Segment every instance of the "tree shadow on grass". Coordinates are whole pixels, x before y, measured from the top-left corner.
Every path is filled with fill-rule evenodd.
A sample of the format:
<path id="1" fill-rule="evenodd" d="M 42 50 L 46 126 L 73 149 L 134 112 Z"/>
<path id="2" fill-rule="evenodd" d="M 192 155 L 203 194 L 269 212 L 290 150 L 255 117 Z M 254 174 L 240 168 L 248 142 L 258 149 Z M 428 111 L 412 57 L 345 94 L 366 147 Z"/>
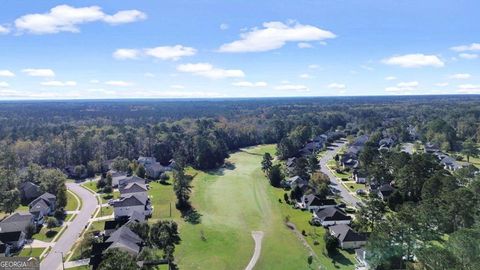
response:
<path id="1" fill-rule="evenodd" d="M 218 169 L 205 171 L 208 175 L 221 176 L 222 176 L 226 173 L 224 172 L 228 170 L 232 171 L 236 169 L 236 165 L 234 163 L 227 161 L 222 167 Z"/>
<path id="2" fill-rule="evenodd" d="M 262 156 L 264 155 L 260 153 L 256 153 L 248 151 L 244 149 L 242 149 L 240 150 L 238 151 L 244 153 L 251 155 L 260 156 L 264 157 Z"/>
<path id="3" fill-rule="evenodd" d="M 354 261 L 353 263 L 349 258 L 346 257 L 341 253 L 337 250 L 335 250 L 335 251 L 327 255 L 337 264 L 339 264 L 343 266 L 354 265 Z M 354 251 L 347 250 L 347 252 L 351 253 Z M 339 268 L 340 267 L 334 266 L 337 268 Z"/>

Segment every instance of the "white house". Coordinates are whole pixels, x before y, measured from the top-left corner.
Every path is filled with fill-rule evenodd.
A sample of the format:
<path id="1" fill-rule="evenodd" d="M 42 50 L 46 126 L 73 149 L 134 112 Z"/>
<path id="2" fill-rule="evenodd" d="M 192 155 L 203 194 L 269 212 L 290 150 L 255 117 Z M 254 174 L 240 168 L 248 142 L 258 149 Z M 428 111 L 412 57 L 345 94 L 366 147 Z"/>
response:
<path id="1" fill-rule="evenodd" d="M 317 223 L 321 224 L 323 226 L 330 226 L 340 224 L 347 224 L 347 225 L 351 223 L 352 218 L 339 209 L 335 207 L 328 207 L 323 209 L 316 211 L 313 212 L 313 220 L 312 220 L 314 224 Z"/>
<path id="2" fill-rule="evenodd" d="M 144 216 L 150 216 L 153 210 L 151 206 L 150 201 L 146 194 L 142 193 L 133 193 L 131 194 L 125 194 L 119 199 L 113 202 L 114 214 L 115 218 L 123 217 L 132 215 L 132 213 L 136 211 L 140 213 L 144 214 Z"/>

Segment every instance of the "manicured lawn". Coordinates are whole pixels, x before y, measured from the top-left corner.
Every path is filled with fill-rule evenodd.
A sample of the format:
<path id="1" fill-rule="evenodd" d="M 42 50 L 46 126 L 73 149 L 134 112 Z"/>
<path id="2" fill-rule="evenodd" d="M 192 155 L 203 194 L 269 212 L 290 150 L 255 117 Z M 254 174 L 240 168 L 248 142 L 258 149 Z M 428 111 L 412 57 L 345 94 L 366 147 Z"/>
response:
<path id="1" fill-rule="evenodd" d="M 21 205 L 20 203 L 19 207 L 13 212 L 28 212 L 29 210 L 29 209 L 28 205 Z M 0 211 L 0 220 L 1 220 L 7 216 L 10 215 L 2 211 Z"/>
<path id="2" fill-rule="evenodd" d="M 282 203 L 279 203 L 283 216 L 288 216 L 290 221 L 296 225 L 298 231 L 302 232 L 304 230 L 306 234 L 305 239 L 314 250 L 323 268 L 321 269 L 354 269 L 355 261 L 355 256 L 353 251 L 344 251 L 339 249 L 337 253 L 331 259 L 327 254 L 325 247 L 325 243 L 323 238 L 326 231 L 323 227 L 310 226 L 309 221 L 313 215 L 307 211 L 302 211 L 298 209 L 294 209 L 283 201 L 285 191 L 281 189 L 275 189 L 273 192 L 277 198 L 282 200 Z M 336 261 L 335 266 L 332 262 L 333 258 Z"/>
<path id="3" fill-rule="evenodd" d="M 31 238 L 36 239 L 41 241 L 48 242 L 49 242 L 57 235 L 61 228 L 62 227 L 48 228 L 47 228 L 45 224 L 40 231 Z"/>
<path id="4" fill-rule="evenodd" d="M 148 194 L 150 197 L 153 208 L 154 208 L 151 220 L 152 222 L 158 219 L 172 218 L 179 219 L 181 215 L 179 211 L 175 208 L 176 197 L 173 191 L 172 179 L 165 184 L 161 184 L 156 182 L 149 182 L 150 188 Z M 171 205 L 171 211 L 169 210 Z"/>
<path id="5" fill-rule="evenodd" d="M 67 194 L 67 204 L 65 208 L 66 211 L 72 211 L 76 210 L 78 206 L 78 202 L 76 197 L 73 195 L 71 191 L 68 191 Z"/>
<path id="6" fill-rule="evenodd" d="M 366 186 L 364 184 L 352 183 L 344 183 L 347 188 L 350 192 L 355 192 L 360 189 L 366 190 Z"/>
<path id="7" fill-rule="evenodd" d="M 94 221 L 90 227 L 89 227 L 88 231 L 103 231 L 105 223 L 105 221 L 95 221 L 95 223 Z"/>
<path id="8" fill-rule="evenodd" d="M 275 153 L 274 145 L 269 145 L 245 149 L 231 155 L 230 161 L 235 168 L 221 170 L 208 173 L 199 172 L 192 182 L 193 187 L 192 202 L 201 215 L 201 224 L 196 225 L 188 224 L 176 218 L 180 225 L 182 243 L 176 248 L 175 257 L 181 269 L 243 269 L 248 263 L 254 251 L 254 243 L 250 232 L 259 230 L 265 233 L 263 240 L 261 255 L 255 269 L 308 269 L 307 259 L 309 253 L 296 236 L 284 225 L 282 209 L 274 190 L 268 183 L 260 169 L 260 163 L 264 152 Z M 317 260 L 313 268 L 319 268 Z"/>
<path id="9" fill-rule="evenodd" d="M 98 217 L 109 216 L 113 214 L 113 207 L 111 206 L 105 206 L 107 207 L 102 207 L 101 210 L 97 216 Z"/>
<path id="10" fill-rule="evenodd" d="M 17 256 L 30 257 L 39 257 L 41 254 L 45 249 L 46 248 L 30 248 L 29 246 L 25 246 L 20 252 Z"/>
<path id="11" fill-rule="evenodd" d="M 85 265 L 86 266 L 79 266 L 71 268 L 67 268 L 70 270 L 88 270 L 92 269 L 90 267 Z"/>
<path id="12" fill-rule="evenodd" d="M 117 199 L 121 196 L 120 195 L 119 191 L 114 191 L 113 193 L 109 194 L 101 194 L 101 203 L 103 204 L 108 202 L 108 200 L 113 199 Z"/>
<path id="13" fill-rule="evenodd" d="M 98 183 L 95 181 L 88 181 L 88 182 L 81 184 L 84 186 L 94 191 L 94 192 L 98 192 L 99 191 L 96 185 Z"/>

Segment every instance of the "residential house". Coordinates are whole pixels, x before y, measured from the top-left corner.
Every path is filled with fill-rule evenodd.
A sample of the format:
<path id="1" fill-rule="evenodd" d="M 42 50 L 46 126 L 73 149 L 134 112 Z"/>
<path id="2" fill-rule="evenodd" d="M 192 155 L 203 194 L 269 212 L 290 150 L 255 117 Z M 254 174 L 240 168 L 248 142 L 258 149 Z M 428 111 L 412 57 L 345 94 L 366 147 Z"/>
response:
<path id="1" fill-rule="evenodd" d="M 440 149 L 438 145 L 438 144 L 430 142 L 427 142 L 424 146 L 424 152 L 427 153 L 434 154 L 432 153 L 439 152 L 440 150 Z"/>
<path id="2" fill-rule="evenodd" d="M 123 186 L 120 186 L 119 189 L 121 195 L 129 194 L 134 193 L 147 193 L 148 189 L 146 185 L 147 184 L 143 184 L 135 182 L 131 182 Z"/>
<path id="3" fill-rule="evenodd" d="M 366 184 L 367 182 L 367 174 L 364 172 L 360 170 L 354 170 L 353 173 L 353 178 L 357 184 Z"/>
<path id="4" fill-rule="evenodd" d="M 362 135 L 355 138 L 355 139 L 351 145 L 351 146 L 362 147 L 364 146 L 369 139 L 369 136 L 367 135 Z"/>
<path id="5" fill-rule="evenodd" d="M 158 179 L 162 173 L 163 173 L 170 170 L 170 168 L 165 167 L 158 162 L 157 162 L 155 157 L 148 157 L 140 156 L 138 159 L 138 163 L 144 166 L 146 173 L 147 178 L 154 179 Z"/>
<path id="6" fill-rule="evenodd" d="M 295 205 L 301 209 L 312 211 L 318 211 L 319 209 L 323 209 L 329 207 L 334 207 L 337 205 L 334 199 L 323 199 L 317 196 L 312 194 L 307 194 L 309 195 L 303 195 L 300 199 Z"/>
<path id="7" fill-rule="evenodd" d="M 290 173 L 293 173 L 296 165 L 296 162 L 297 158 L 295 157 L 291 157 L 293 158 L 288 158 L 286 164 L 287 171 Z"/>
<path id="8" fill-rule="evenodd" d="M 122 178 L 118 180 L 118 187 L 126 186 L 127 185 L 131 183 L 135 183 L 144 184 L 146 183 L 146 180 L 137 176 L 129 176 L 131 177 Z"/>
<path id="9" fill-rule="evenodd" d="M 116 170 L 110 170 L 106 173 L 109 173 L 112 177 L 112 187 L 117 188 L 119 184 L 120 181 L 128 177 L 127 173 L 115 171 Z"/>
<path id="10" fill-rule="evenodd" d="M 339 246 L 343 249 L 355 249 L 360 247 L 366 244 L 366 236 L 355 231 L 349 226 L 345 224 L 334 225 L 329 227 L 329 233 L 333 236 L 339 240 Z"/>
<path id="11" fill-rule="evenodd" d="M 285 181 L 286 186 L 292 189 L 294 189 L 297 187 L 301 188 L 301 189 L 305 188 L 308 184 L 308 182 L 309 181 L 305 180 L 299 176 L 296 176 L 289 178 L 286 180 Z"/>
<path id="12" fill-rule="evenodd" d="M 22 202 L 29 202 L 34 199 L 35 199 L 41 195 L 42 195 L 42 192 L 39 186 L 31 182 L 27 181 L 28 182 L 21 183 L 19 187 L 20 194 Z"/>
<path id="13" fill-rule="evenodd" d="M 0 242 L 11 246 L 11 248 L 16 250 L 21 248 L 24 245 L 28 226 L 33 225 L 33 214 L 21 212 L 17 212 L 12 214 L 0 222 Z"/>
<path id="14" fill-rule="evenodd" d="M 97 269 L 103 258 L 103 254 L 107 251 L 111 249 L 118 249 L 128 253 L 134 257 L 137 257 L 141 250 L 144 245 L 144 241 L 135 233 L 127 226 L 123 225 L 108 236 L 104 236 L 104 241 L 100 243 L 93 243 L 92 248 L 91 255 L 89 265 L 91 265 L 93 269 Z"/>
<path id="15" fill-rule="evenodd" d="M 378 187 L 377 192 L 378 196 L 383 200 L 385 200 L 396 190 L 389 184 L 385 184 Z"/>
<path id="16" fill-rule="evenodd" d="M 114 201 L 113 204 L 114 210 L 114 214 L 115 218 L 118 218 L 127 216 L 127 217 L 131 216 L 134 211 L 141 213 L 145 216 L 150 216 L 153 210 L 151 205 L 150 200 L 146 194 L 147 193 L 133 193 L 124 195 L 119 199 Z"/>
<path id="17" fill-rule="evenodd" d="M 328 208 L 321 209 L 313 212 L 313 220 L 312 220 L 314 224 L 320 224 L 323 226 L 330 226 L 338 224 L 350 224 L 352 219 L 352 218 L 345 213 L 343 211 L 336 207 L 326 207 Z"/>
<path id="18" fill-rule="evenodd" d="M 56 205 L 56 196 L 51 194 L 47 192 L 41 195 L 41 196 L 34 200 L 29 204 L 29 211 L 34 217 L 34 224 L 39 225 L 43 224 L 45 216 L 50 215 L 55 211 Z"/>
<path id="19" fill-rule="evenodd" d="M 463 167 L 463 165 L 458 162 L 453 158 L 449 156 L 446 155 L 440 160 L 440 164 L 447 170 L 454 171 L 459 169 Z"/>

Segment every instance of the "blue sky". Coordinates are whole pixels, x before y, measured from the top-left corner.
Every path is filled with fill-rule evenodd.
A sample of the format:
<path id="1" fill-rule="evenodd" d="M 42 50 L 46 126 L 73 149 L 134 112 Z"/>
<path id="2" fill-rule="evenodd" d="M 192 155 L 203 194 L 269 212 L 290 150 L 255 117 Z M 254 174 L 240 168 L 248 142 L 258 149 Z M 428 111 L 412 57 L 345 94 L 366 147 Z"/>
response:
<path id="1" fill-rule="evenodd" d="M 323 1 L 319 0 L 271 1 L 216 1 L 210 0 L 182 1 L 113 1 L 3 1 L 0 13 L 0 99 L 142 98 L 241 97 L 437 94 L 480 94 L 480 1 Z"/>

